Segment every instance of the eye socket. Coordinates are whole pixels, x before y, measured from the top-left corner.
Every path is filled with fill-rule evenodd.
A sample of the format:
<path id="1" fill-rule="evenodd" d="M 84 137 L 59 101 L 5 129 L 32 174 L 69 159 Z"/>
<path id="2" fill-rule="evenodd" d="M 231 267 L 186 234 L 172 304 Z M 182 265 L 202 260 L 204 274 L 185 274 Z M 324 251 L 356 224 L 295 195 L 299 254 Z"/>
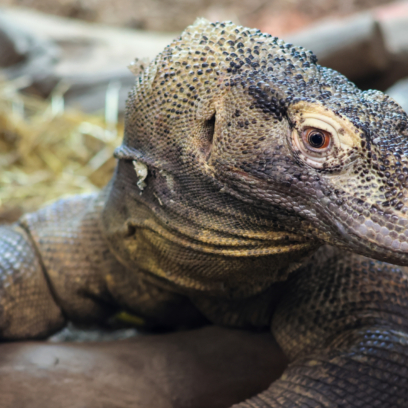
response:
<path id="1" fill-rule="evenodd" d="M 299 127 L 295 127 L 292 131 L 292 135 L 291 139 L 293 147 L 301 159 L 305 161 L 309 165 L 316 168 L 322 168 L 330 157 L 332 152 L 340 147 L 339 134 L 335 128 L 336 124 L 322 116 L 322 118 L 314 116 L 312 117 L 304 115 Z"/>
<path id="2" fill-rule="evenodd" d="M 302 132 L 302 138 L 306 148 L 310 149 L 312 151 L 321 152 L 329 149 L 331 146 L 332 135 L 327 131 L 321 129 L 315 128 L 305 128 Z"/>
<path id="3" fill-rule="evenodd" d="M 294 125 L 288 134 L 291 147 L 298 160 L 313 168 L 320 169 L 330 169 L 336 172 L 344 169 L 358 157 L 355 147 L 360 146 L 361 140 L 359 132 L 351 122 L 344 118 L 331 112 L 326 108 L 301 102 L 297 105 L 293 106 L 289 116 Z"/>

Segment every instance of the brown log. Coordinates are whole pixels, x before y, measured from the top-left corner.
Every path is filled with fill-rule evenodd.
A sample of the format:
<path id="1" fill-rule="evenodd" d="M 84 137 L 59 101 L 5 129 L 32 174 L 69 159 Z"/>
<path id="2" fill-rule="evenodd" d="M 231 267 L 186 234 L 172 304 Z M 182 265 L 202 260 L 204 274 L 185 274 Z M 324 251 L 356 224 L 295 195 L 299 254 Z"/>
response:
<path id="1" fill-rule="evenodd" d="M 399 81 L 386 91 L 387 94 L 396 100 L 407 113 L 408 111 L 408 78 L 406 78 Z"/>
<path id="2" fill-rule="evenodd" d="M 121 341 L 93 343 L 63 343 L 29 342 L 0 344 L 0 408 L 81 408 L 88 407 L 119 408 L 123 407 L 142 408 L 226 408 L 263 390 L 282 373 L 287 363 L 286 359 L 270 334 L 258 334 L 235 330 L 208 327 L 202 329 L 162 335 L 149 335 Z"/>
<path id="3" fill-rule="evenodd" d="M 320 64 L 334 69 L 340 72 L 352 80 L 357 80 L 383 71 L 388 67 L 390 59 L 390 55 L 387 49 L 382 31 L 380 25 L 373 16 L 373 14 L 367 13 L 360 13 L 352 17 L 346 19 L 330 20 L 326 20 L 313 27 L 295 34 L 286 36 L 284 39 L 294 44 L 301 45 L 308 49 L 312 50 L 317 56 Z"/>
<path id="4" fill-rule="evenodd" d="M 385 39 L 386 45 L 392 54 L 408 53 L 408 2 L 404 1 L 400 2 L 392 3 L 376 9 L 374 13 L 375 17 L 380 23 Z"/>
<path id="5" fill-rule="evenodd" d="M 153 59 L 178 34 L 149 32 L 108 26 L 49 15 L 32 10 L 27 10 L 9 7 L 4 9 L 0 23 L 0 46 L 2 23 L 12 27 L 16 32 L 24 31 L 29 39 L 37 39 L 45 44 L 50 44 L 49 49 L 57 49 L 59 53 L 58 60 L 50 61 L 36 53 L 32 53 L 36 65 L 23 65 L 23 74 L 31 78 L 33 83 L 33 90 L 46 98 L 58 83 L 66 84 L 68 89 L 64 94 L 66 106 L 76 107 L 87 112 L 93 112 L 104 109 L 106 92 L 110 81 L 120 82 L 119 111 L 123 112 L 128 93 L 134 83 L 135 78 L 126 67 L 136 58 L 148 58 Z M 7 77 L 15 75 L 17 67 L 13 66 L 6 72 L 1 72 Z M 1 63 L 1 48 L 0 50 L 0 67 Z"/>

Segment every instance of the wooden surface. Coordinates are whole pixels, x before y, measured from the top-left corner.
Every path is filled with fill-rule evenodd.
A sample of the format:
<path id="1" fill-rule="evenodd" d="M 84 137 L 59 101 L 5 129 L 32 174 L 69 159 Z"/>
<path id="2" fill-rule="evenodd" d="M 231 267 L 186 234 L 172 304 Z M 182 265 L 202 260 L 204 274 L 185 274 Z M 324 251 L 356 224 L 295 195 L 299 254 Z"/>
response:
<path id="1" fill-rule="evenodd" d="M 270 334 L 256 334 L 235 330 L 208 327 L 198 330 L 168 334 L 143 336 L 123 341 L 95 343 L 63 343 L 29 342 L 5 343 L 0 345 L 0 408 L 119 408 L 123 407 L 142 408 L 182 408 L 227 407 L 263 390 L 280 375 L 286 365 L 286 360 Z"/>

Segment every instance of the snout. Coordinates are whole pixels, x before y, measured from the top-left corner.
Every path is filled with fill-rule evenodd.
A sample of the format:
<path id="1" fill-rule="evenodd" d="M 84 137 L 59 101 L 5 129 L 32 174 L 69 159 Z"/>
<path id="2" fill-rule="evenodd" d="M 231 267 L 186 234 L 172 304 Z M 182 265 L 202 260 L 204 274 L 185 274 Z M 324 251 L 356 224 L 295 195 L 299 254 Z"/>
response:
<path id="1" fill-rule="evenodd" d="M 379 260 L 402 266 L 408 266 L 408 217 L 403 217 L 402 214 L 382 211 L 371 208 L 371 211 L 367 211 L 357 212 L 338 209 L 335 214 L 332 214 L 332 227 L 335 233 L 337 243 L 351 251 Z"/>

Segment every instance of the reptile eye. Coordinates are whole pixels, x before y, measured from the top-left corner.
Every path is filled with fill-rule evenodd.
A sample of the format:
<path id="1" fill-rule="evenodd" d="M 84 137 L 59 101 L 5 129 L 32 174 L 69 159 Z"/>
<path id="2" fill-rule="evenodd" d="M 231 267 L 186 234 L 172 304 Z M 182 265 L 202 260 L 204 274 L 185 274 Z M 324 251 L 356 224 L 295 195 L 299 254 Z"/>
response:
<path id="1" fill-rule="evenodd" d="M 335 127 L 337 125 L 325 117 L 308 117 L 304 114 L 299 127 L 294 127 L 291 138 L 293 146 L 301 158 L 308 164 L 313 167 L 319 168 L 323 167 L 325 162 L 330 158 L 335 150 L 334 147 L 338 147 L 340 146 L 338 133 Z"/>
<path id="2" fill-rule="evenodd" d="M 340 116 L 336 116 L 326 109 L 313 105 L 312 108 L 302 102 L 296 109 L 292 107 L 294 113 L 291 119 L 292 126 L 289 135 L 290 144 L 295 154 L 299 161 L 307 165 L 318 169 L 331 168 L 335 167 L 337 172 L 356 158 L 356 153 L 352 152 L 354 147 L 361 144 L 360 139 L 353 124 Z"/>
<path id="3" fill-rule="evenodd" d="M 302 133 L 302 137 L 306 147 L 313 151 L 317 151 L 321 152 L 327 150 L 330 146 L 331 139 L 331 135 L 329 132 L 314 128 L 305 128 Z"/>

